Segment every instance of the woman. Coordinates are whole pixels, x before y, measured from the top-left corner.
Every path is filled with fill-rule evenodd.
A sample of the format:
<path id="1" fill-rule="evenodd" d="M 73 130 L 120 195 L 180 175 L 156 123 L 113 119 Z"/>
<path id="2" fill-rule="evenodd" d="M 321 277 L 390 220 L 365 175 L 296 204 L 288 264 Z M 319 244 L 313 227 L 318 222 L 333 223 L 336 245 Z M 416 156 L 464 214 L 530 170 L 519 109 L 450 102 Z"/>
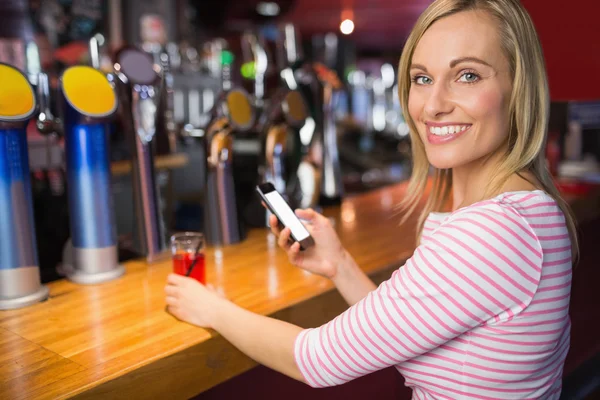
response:
<path id="1" fill-rule="evenodd" d="M 420 218 L 420 243 L 412 258 L 377 288 L 343 248 L 326 218 L 310 210 L 296 211 L 305 220 L 317 246 L 301 254 L 298 244 L 288 245 L 289 229 L 279 231 L 274 217 L 269 223 L 294 265 L 331 278 L 351 307 L 327 325 L 307 330 L 243 310 L 194 281 L 171 274 L 166 289 L 168 309 L 180 319 L 204 327 L 212 327 L 255 360 L 315 387 L 336 385 L 394 364 L 413 389 L 413 398 L 559 398 L 563 365 L 569 347 L 570 325 L 568 314 L 572 260 L 578 252 L 573 220 L 547 173 L 543 152 L 549 109 L 549 98 L 541 48 L 531 20 L 517 0 L 437 0 L 422 14 L 407 42 L 399 66 L 399 93 L 413 143 L 414 170 L 403 207 L 410 216 L 422 196 L 430 167 L 434 167 L 434 187 Z M 436 213 L 451 195 L 452 213 Z"/>

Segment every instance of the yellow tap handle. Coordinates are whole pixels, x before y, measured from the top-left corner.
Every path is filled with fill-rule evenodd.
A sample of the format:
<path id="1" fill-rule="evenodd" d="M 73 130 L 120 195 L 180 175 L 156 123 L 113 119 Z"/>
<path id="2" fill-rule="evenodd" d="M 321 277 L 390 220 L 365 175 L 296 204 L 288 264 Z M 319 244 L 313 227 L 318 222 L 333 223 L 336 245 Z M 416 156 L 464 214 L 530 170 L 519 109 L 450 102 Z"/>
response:
<path id="1" fill-rule="evenodd" d="M 115 113 L 117 106 L 117 101 L 116 94 L 113 87 L 104 74 L 94 68 L 86 66 L 73 66 L 64 71 L 61 81 L 62 89 L 66 99 L 74 109 L 84 115 L 94 117 L 105 117 Z"/>
<path id="2" fill-rule="evenodd" d="M 24 74 L 16 68 L 9 65 L 0 63 L 0 121 L 20 121 L 28 118 L 34 113 L 36 105 L 34 91 Z"/>

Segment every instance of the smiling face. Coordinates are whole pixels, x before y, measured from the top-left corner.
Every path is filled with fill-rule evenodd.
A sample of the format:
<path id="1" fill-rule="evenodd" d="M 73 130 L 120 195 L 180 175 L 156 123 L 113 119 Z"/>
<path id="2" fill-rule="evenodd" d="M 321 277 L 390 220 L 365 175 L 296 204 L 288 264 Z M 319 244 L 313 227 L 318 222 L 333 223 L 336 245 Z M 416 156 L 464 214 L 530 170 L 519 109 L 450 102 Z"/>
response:
<path id="1" fill-rule="evenodd" d="M 408 111 L 416 126 L 431 165 L 441 169 L 464 167 L 483 158 L 497 153 L 506 141 L 509 133 L 509 103 L 512 87 L 509 63 L 502 50 L 496 21 L 482 11 L 464 11 L 445 17 L 435 22 L 424 34 L 415 48 L 410 68 L 411 84 L 408 101 Z"/>

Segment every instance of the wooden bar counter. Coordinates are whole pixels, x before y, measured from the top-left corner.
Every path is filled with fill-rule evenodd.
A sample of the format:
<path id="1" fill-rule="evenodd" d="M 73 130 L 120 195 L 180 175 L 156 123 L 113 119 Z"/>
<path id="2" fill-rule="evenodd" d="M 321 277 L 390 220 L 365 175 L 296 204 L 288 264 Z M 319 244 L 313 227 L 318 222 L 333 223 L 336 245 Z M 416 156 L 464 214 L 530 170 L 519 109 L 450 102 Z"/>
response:
<path id="1" fill-rule="evenodd" d="M 124 398 L 189 398 L 256 365 L 215 332 L 192 326 L 178 321 L 165 311 L 164 290 L 167 275 L 173 270 L 170 260 L 152 265 L 137 261 L 126 263 L 126 275 L 117 280 L 94 286 L 82 286 L 63 280 L 50 283 L 50 300 L 24 309 L 0 311 L 0 399 Z M 328 280 L 305 272 L 291 265 L 284 252 L 276 246 L 275 237 L 266 229 L 253 229 L 242 243 L 221 248 L 208 248 L 206 252 L 207 281 L 222 289 L 227 297 L 245 308 L 304 326 L 318 326 L 342 311 L 346 307 Z M 325 214 L 332 218 L 344 244 L 366 272 L 388 274 L 411 254 L 414 246 L 414 221 L 403 228 L 398 227 L 400 216 L 393 210 L 404 192 L 404 184 L 347 199 L 341 206 L 326 210 Z"/>
<path id="2" fill-rule="evenodd" d="M 167 275 L 172 271 L 171 260 L 152 265 L 137 261 L 126 263 L 126 275 L 117 280 L 94 286 L 82 286 L 63 280 L 49 284 L 50 296 L 48 301 L 23 309 L 0 312 L 0 399 L 62 399 L 66 398 L 117 399 L 155 398 L 159 399 L 187 399 L 252 368 L 257 364 L 241 353 L 214 331 L 195 327 L 178 321 L 165 311 L 164 290 Z M 320 325 L 344 310 L 346 306 L 329 281 L 296 268 L 289 263 L 285 254 L 276 245 L 274 236 L 265 229 L 253 229 L 241 244 L 220 248 L 208 248 L 206 252 L 207 281 L 222 289 L 228 298 L 247 309 L 307 327 Z M 393 209 L 402 197 L 407 185 L 399 184 L 345 199 L 341 206 L 328 209 L 324 213 L 333 219 L 343 243 L 364 270 L 378 282 L 385 279 L 412 254 L 415 244 L 415 218 L 400 228 L 400 215 Z"/>

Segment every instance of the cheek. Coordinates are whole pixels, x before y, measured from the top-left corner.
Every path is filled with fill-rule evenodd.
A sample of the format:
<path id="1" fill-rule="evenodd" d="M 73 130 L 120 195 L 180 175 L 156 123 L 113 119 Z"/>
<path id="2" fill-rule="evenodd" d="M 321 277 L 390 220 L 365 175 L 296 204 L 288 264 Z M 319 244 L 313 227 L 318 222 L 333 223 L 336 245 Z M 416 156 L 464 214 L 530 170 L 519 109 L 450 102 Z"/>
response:
<path id="1" fill-rule="evenodd" d="M 493 129 L 497 129 L 507 120 L 507 107 L 505 97 L 496 88 L 492 89 L 482 90 L 472 96 L 464 96 L 464 107 L 473 118 L 481 122 L 493 125 Z"/>
<path id="2" fill-rule="evenodd" d="M 496 87 L 492 88 L 487 88 L 469 96 L 463 96 L 462 107 L 480 126 L 479 133 L 477 140 L 486 142 L 494 146 L 508 137 L 509 126 L 508 103 L 509 97 Z"/>
<path id="3" fill-rule="evenodd" d="M 423 107 L 423 101 L 419 95 L 415 90 L 411 89 L 409 93 L 408 106 L 408 111 L 413 121 L 417 124 L 420 118 Z"/>

